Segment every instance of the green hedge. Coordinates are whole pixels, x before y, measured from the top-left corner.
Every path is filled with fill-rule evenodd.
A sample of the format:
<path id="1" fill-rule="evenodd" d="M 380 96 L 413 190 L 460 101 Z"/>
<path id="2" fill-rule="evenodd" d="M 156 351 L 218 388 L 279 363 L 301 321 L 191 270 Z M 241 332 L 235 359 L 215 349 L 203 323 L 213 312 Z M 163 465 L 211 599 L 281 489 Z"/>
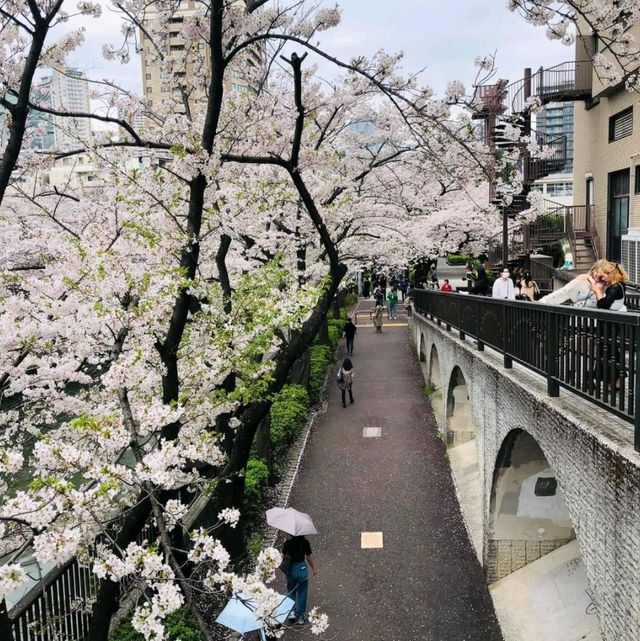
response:
<path id="1" fill-rule="evenodd" d="M 319 398 L 321 394 L 326 372 L 331 360 L 331 351 L 330 347 L 323 345 L 314 345 L 309 348 L 310 360 L 310 371 L 309 396 L 312 402 L 316 402 Z"/>
<path id="2" fill-rule="evenodd" d="M 245 523 L 250 524 L 257 522 L 258 519 L 262 518 L 262 512 L 264 495 L 269 483 L 269 470 L 266 464 L 262 460 L 256 459 L 250 459 L 247 465 L 245 476 L 245 487 L 243 517 Z"/>
<path id="3" fill-rule="evenodd" d="M 278 457 L 282 455 L 290 444 L 294 441 L 307 418 L 310 404 L 308 391 L 302 385 L 285 385 L 279 393 L 275 396 L 270 410 L 271 424 L 270 428 L 272 449 L 274 456 Z"/>
<path id="4" fill-rule="evenodd" d="M 353 306 L 357 304 L 358 300 L 358 295 L 352 292 L 345 295 L 345 305 L 349 306 Z"/>
<path id="5" fill-rule="evenodd" d="M 193 617 L 187 607 L 183 607 L 175 612 L 170 614 L 165 621 L 166 635 L 166 641 L 204 641 L 204 638 L 198 628 Z M 132 627 L 130 618 L 119 625 L 116 629 L 109 637 L 109 641 L 144 641 L 144 637 Z"/>
<path id="6" fill-rule="evenodd" d="M 458 254 L 451 254 L 447 256 L 446 261 L 450 266 L 464 266 L 469 262 L 473 262 L 473 257 L 469 256 L 466 256 Z"/>

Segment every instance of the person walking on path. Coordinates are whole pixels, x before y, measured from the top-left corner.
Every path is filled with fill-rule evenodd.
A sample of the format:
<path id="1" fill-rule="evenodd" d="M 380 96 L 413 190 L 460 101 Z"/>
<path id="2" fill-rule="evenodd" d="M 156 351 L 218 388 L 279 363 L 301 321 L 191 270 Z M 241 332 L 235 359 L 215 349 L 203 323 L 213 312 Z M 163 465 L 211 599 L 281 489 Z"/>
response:
<path id="1" fill-rule="evenodd" d="M 452 287 L 450 283 L 449 279 L 444 279 L 443 283 L 440 288 L 440 291 L 445 292 L 452 292 Z"/>
<path id="2" fill-rule="evenodd" d="M 378 303 L 372 313 L 373 324 L 376 328 L 376 333 L 382 333 L 383 317 L 383 309 L 382 305 Z"/>
<path id="3" fill-rule="evenodd" d="M 491 292 L 491 288 L 486 271 L 483 263 L 477 267 L 474 281 L 475 281 L 470 291 L 471 294 L 478 295 L 489 295 Z"/>
<path id="4" fill-rule="evenodd" d="M 283 555 L 292 557 L 287 577 L 287 589 L 289 596 L 294 600 L 295 605 L 289 616 L 290 621 L 295 620 L 299 625 L 304 625 L 308 593 L 308 584 L 309 580 L 307 562 L 313 572 L 314 578 L 318 573 L 312 555 L 310 543 L 305 536 L 293 536 L 284 543 L 282 550 Z"/>
<path id="5" fill-rule="evenodd" d="M 343 331 L 346 341 L 346 347 L 348 355 L 353 355 L 354 341 L 357 330 L 357 328 L 352 321 L 353 320 L 349 317 L 344 327 Z"/>
<path id="6" fill-rule="evenodd" d="M 524 296 L 527 300 L 531 301 L 535 301 L 539 297 L 540 291 L 536 282 L 532 280 L 529 272 L 525 272 L 520 285 L 520 297 Z"/>
<path id="7" fill-rule="evenodd" d="M 353 372 L 353 364 L 349 358 L 345 358 L 341 367 L 338 373 L 337 379 L 338 385 L 341 390 L 342 408 L 346 408 L 346 393 L 348 392 L 350 401 L 350 405 L 354 403 L 353 392 L 352 394 Z"/>
<path id="8" fill-rule="evenodd" d="M 500 299 L 515 300 L 515 289 L 514 284 L 510 276 L 509 270 L 506 267 L 501 273 L 500 278 L 495 280 L 492 290 L 492 297 Z"/>
<path id="9" fill-rule="evenodd" d="M 465 266 L 465 276 L 463 280 L 466 280 L 467 290 L 470 294 L 473 286 L 473 281 L 474 275 L 473 270 L 473 266 L 471 262 L 467 262 Z"/>
<path id="10" fill-rule="evenodd" d="M 388 312 L 388 319 L 397 319 L 396 312 L 396 308 L 398 301 L 398 295 L 397 290 L 394 285 L 387 294 Z"/>

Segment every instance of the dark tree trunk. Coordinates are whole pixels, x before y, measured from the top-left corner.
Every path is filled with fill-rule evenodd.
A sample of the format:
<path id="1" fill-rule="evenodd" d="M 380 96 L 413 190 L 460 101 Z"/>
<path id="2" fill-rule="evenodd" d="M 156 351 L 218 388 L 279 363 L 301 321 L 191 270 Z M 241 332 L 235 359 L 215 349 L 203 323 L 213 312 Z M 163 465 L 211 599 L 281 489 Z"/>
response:
<path id="1" fill-rule="evenodd" d="M 326 317 L 322 319 L 322 321 L 318 333 L 318 339 L 321 344 L 325 345 L 329 345 L 328 323 Z"/>
<path id="2" fill-rule="evenodd" d="M 0 639 L 8 641 L 14 641 L 14 638 L 12 630 L 12 624 L 9 618 L 6 606 L 6 601 L 2 600 L 0 603 Z"/>
<path id="3" fill-rule="evenodd" d="M 112 617 L 118 607 L 120 595 L 119 584 L 106 579 L 100 580 L 95 603 L 93 605 L 90 626 L 84 641 L 107 641 Z M 125 520 L 122 528 L 116 539 L 116 547 L 124 549 L 132 542 L 136 541 L 138 535 L 142 530 L 151 512 L 151 506 L 148 498 L 144 498 L 129 513 Z"/>
<path id="4" fill-rule="evenodd" d="M 260 422 L 257 429 L 255 440 L 255 454 L 257 458 L 265 462 L 269 470 L 270 482 L 274 482 L 274 476 L 273 459 L 271 443 L 271 430 L 270 432 L 271 420 L 270 413 L 267 413 Z"/>
<path id="5" fill-rule="evenodd" d="M 340 292 L 337 292 L 332 302 L 332 317 L 335 319 L 340 319 L 340 314 L 341 304 L 340 300 L 341 296 L 340 297 Z"/>
<path id="6" fill-rule="evenodd" d="M 307 349 L 295 362 L 292 367 L 287 380 L 288 383 L 300 385 L 306 388 L 309 384 L 310 374 L 310 363 L 309 352 Z"/>

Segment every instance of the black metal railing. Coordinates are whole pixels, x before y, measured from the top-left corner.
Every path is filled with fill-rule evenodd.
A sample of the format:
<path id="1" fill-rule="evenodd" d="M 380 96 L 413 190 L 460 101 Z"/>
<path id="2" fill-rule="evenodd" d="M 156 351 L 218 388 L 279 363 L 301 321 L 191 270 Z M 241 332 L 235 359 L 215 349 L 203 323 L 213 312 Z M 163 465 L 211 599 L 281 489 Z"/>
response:
<path id="1" fill-rule="evenodd" d="M 632 292 L 627 292 L 625 298 L 625 302 L 627 307 L 629 311 L 640 312 L 640 293 Z"/>
<path id="2" fill-rule="evenodd" d="M 97 593 L 98 582 L 96 577 L 88 566 L 81 564 L 77 558 L 73 558 L 64 564 L 52 570 L 42 577 L 9 612 L 15 641 L 55 641 L 60 639 L 82 640 L 88 631 L 91 621 L 91 608 Z M 138 542 L 156 540 L 160 533 L 153 521 L 149 521 L 137 538 Z M 119 588 L 126 592 L 131 586 L 131 582 L 126 580 L 120 583 Z"/>
<path id="3" fill-rule="evenodd" d="M 466 334 L 478 340 L 478 350 L 486 345 L 503 353 L 505 366 L 510 368 L 513 360 L 546 377 L 549 396 L 559 396 L 559 387 L 563 387 L 633 424 L 635 428 L 635 449 L 640 452 L 640 411 L 636 411 L 637 400 L 640 396 L 640 315 L 524 302 L 500 300 L 479 296 L 414 290 L 414 309 L 419 313 L 458 330 L 463 338 Z"/>
<path id="4" fill-rule="evenodd" d="M 545 69 L 541 67 L 530 75 L 510 84 L 500 83 L 493 85 L 485 85 L 477 87 L 477 97 L 480 104 L 486 112 L 499 114 L 505 116 L 520 114 L 527 110 L 527 100 L 531 97 L 538 97 L 542 103 L 587 99 L 591 97 L 593 65 L 589 59 L 584 61 L 570 61 Z"/>

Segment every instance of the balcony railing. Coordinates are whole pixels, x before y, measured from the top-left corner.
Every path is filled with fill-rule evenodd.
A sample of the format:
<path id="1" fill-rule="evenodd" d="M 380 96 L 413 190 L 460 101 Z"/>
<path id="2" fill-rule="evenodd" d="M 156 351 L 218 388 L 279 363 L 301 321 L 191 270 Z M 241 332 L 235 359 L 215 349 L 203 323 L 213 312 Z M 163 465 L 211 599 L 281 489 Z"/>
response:
<path id="1" fill-rule="evenodd" d="M 480 351 L 487 345 L 503 354 L 505 367 L 511 367 L 513 360 L 545 377 L 549 396 L 558 396 L 560 387 L 567 389 L 592 403 L 633 424 L 635 428 L 635 450 L 640 452 L 640 413 L 636 406 L 640 393 L 640 314 L 615 312 L 492 299 L 487 297 L 419 290 L 414 290 L 414 308 L 416 312 L 444 324 L 448 330 L 455 327 L 463 339 L 467 335 L 476 339 Z"/>
<path id="2" fill-rule="evenodd" d="M 541 132 L 532 132 L 532 136 L 534 136 L 538 145 L 546 151 L 548 155 L 544 157 L 532 157 L 528 154 L 525 155 L 526 168 L 524 175 L 526 181 L 531 182 L 551 174 L 558 172 L 564 168 L 567 158 L 567 140 L 565 135 L 551 135 Z"/>
<path id="3" fill-rule="evenodd" d="M 554 102 L 585 99 L 591 97 L 592 83 L 592 63 L 589 59 L 584 61 L 569 61 L 546 69 L 542 68 L 528 76 L 506 86 L 500 83 L 478 87 L 477 95 L 483 107 L 482 112 L 494 113 L 506 116 L 521 114 L 527 110 L 526 102 L 529 97 L 538 97 L 543 104 Z"/>

